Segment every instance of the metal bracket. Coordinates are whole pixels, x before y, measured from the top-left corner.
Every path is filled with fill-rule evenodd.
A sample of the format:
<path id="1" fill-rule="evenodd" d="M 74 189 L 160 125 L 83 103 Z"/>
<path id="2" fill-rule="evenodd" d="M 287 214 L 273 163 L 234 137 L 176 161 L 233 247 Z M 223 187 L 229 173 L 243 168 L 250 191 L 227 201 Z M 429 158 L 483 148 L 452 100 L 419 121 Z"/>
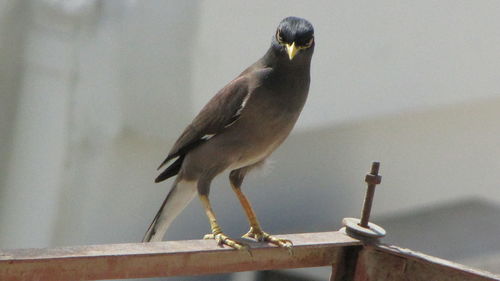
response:
<path id="1" fill-rule="evenodd" d="M 373 223 L 369 222 L 369 219 L 373 202 L 376 185 L 380 184 L 382 178 L 379 174 L 380 162 L 372 162 L 371 171 L 365 176 L 365 181 L 368 185 L 362 211 L 361 219 L 353 218 L 344 218 L 342 223 L 345 226 L 339 230 L 350 236 L 367 242 L 378 242 L 378 240 L 386 235 L 386 231 L 381 227 Z"/>

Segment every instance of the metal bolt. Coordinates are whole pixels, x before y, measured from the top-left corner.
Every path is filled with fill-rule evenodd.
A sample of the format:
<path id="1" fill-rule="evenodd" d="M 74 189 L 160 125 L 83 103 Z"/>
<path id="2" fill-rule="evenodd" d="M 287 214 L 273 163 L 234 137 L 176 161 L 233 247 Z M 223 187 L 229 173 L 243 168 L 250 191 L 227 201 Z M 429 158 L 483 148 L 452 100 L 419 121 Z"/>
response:
<path id="1" fill-rule="evenodd" d="M 368 186 L 366 194 L 362 211 L 361 220 L 359 224 L 361 227 L 368 228 L 368 224 L 372 205 L 374 197 L 375 189 L 376 185 L 381 183 L 381 178 L 382 178 L 379 174 L 378 176 L 380 164 L 379 162 L 373 162 L 372 164 L 370 173 L 366 175 L 365 180 Z"/>

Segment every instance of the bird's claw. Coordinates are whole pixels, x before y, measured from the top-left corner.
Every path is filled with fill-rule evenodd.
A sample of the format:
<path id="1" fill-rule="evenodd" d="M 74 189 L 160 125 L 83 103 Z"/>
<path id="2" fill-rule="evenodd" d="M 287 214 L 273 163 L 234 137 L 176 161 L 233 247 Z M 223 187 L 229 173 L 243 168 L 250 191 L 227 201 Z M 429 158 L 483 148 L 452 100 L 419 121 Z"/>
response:
<path id="1" fill-rule="evenodd" d="M 251 229 L 251 230 L 242 236 L 242 238 L 253 239 L 257 241 L 258 242 L 263 242 L 267 240 L 265 239 L 269 236 L 268 234 L 262 231 L 258 232 L 253 231 L 253 229 Z M 267 236 L 265 235 L 267 234 Z"/>
<path id="2" fill-rule="evenodd" d="M 252 226 L 249 231 L 244 235 L 241 237 L 246 238 L 250 238 L 255 240 L 259 242 L 268 242 L 275 245 L 279 247 L 286 248 L 291 256 L 292 254 L 293 256 L 293 242 L 290 240 L 286 239 L 278 238 L 267 233 L 261 230 L 255 230 Z"/>
<path id="3" fill-rule="evenodd" d="M 215 240 L 218 245 L 221 246 L 226 245 L 234 249 L 239 250 L 245 251 L 251 256 L 253 256 L 250 250 L 249 246 L 232 239 L 223 233 L 211 233 L 213 234 L 208 234 L 204 235 L 203 239 L 207 240 L 211 239 Z"/>

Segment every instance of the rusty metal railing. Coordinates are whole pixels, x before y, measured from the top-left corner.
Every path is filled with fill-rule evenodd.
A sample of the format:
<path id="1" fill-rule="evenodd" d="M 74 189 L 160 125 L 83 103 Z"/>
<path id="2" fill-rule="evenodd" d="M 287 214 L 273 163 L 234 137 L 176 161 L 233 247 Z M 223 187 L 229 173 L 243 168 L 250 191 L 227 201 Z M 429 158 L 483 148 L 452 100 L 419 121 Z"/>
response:
<path id="1" fill-rule="evenodd" d="M 248 242 L 252 256 L 246 252 L 217 246 L 213 241 L 202 240 L 174 241 L 147 243 L 97 245 L 39 249 L 26 249 L 0 250 L 0 281 L 61 281 L 119 279 L 176 276 L 199 275 L 247 271 L 326 266 L 332 266 L 331 281 L 368 281 L 379 280 L 390 281 L 409 280 L 413 281 L 444 280 L 486 281 L 500 280 L 500 276 L 465 267 L 465 266 L 399 247 L 382 244 L 378 240 L 386 233 L 382 228 L 368 221 L 375 185 L 379 183 L 381 178 L 378 174 L 379 163 L 375 163 L 366 179 L 368 190 L 361 219 L 344 219 L 345 227 L 339 231 L 282 235 L 294 242 L 293 252 L 263 243 Z"/>
<path id="2" fill-rule="evenodd" d="M 40 249 L 20 249 L 0 251 L 0 280 L 5 281 L 57 281 L 117 279 L 196 275 L 261 270 L 327 266 L 332 266 L 331 281 L 350 280 L 471 280 L 483 281 L 500 280 L 500 276 L 468 268 L 464 266 L 409 250 L 382 244 L 365 244 L 360 240 L 352 238 L 341 232 L 321 232 L 317 233 L 291 234 L 283 236 L 294 241 L 294 250 L 291 256 L 287 250 L 259 243 L 250 243 L 252 257 L 245 252 L 216 246 L 213 241 L 201 240 L 175 241 L 148 243 L 98 245 Z"/>

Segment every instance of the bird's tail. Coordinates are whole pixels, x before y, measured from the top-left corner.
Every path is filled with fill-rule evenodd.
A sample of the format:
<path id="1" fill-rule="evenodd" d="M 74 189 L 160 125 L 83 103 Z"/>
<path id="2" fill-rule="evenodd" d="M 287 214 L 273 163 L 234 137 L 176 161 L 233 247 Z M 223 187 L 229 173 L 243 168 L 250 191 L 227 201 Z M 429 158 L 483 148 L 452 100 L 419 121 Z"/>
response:
<path id="1" fill-rule="evenodd" d="M 172 222 L 197 194 L 197 182 L 195 181 L 176 180 L 172 188 L 168 194 L 162 205 L 148 229 L 142 241 L 144 242 L 162 241 L 167 229 Z"/>

